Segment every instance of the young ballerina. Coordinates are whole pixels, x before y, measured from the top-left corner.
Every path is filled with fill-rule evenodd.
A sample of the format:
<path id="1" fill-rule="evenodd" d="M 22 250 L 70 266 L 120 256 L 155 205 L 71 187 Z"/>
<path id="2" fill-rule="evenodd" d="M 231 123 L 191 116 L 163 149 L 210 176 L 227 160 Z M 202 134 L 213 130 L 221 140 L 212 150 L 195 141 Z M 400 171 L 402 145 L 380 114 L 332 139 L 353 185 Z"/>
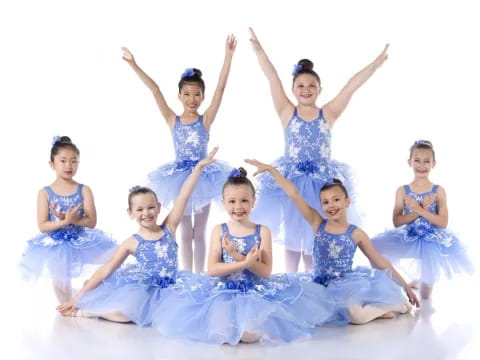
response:
<path id="1" fill-rule="evenodd" d="M 401 288 L 406 292 L 410 304 L 419 306 L 418 300 L 410 287 L 385 258 L 376 251 L 367 235 L 364 231 L 348 222 L 346 212 L 350 202 L 346 188 L 339 180 L 335 179 L 330 181 L 322 187 L 319 194 L 325 218 L 305 201 L 294 184 L 273 167 L 255 160 L 247 160 L 248 163 L 257 167 L 256 174 L 268 171 L 283 190 L 290 197 L 297 208 L 315 232 L 313 244 L 313 281 L 326 287 L 324 296 L 336 302 L 344 304 L 342 311 L 338 312 L 334 322 L 350 322 L 356 324 L 362 324 L 380 317 L 389 318 L 394 317 L 396 313 L 407 313 L 413 308 L 406 300 Z M 354 252 L 358 246 L 370 261 L 378 270 L 374 270 L 367 268 L 352 268 Z"/>
<path id="2" fill-rule="evenodd" d="M 421 283 L 420 292 L 422 298 L 426 300 L 430 297 L 433 285 L 440 277 L 442 272 L 449 277 L 455 273 L 472 272 L 473 267 L 464 249 L 455 235 L 446 229 L 448 222 L 448 213 L 445 190 L 441 186 L 433 184 L 428 177 L 436 163 L 435 154 L 432 143 L 426 140 L 418 140 L 410 147 L 410 156 L 408 162 L 414 173 L 414 179 L 410 184 L 402 186 L 397 189 L 393 214 L 393 222 L 396 229 L 388 231 L 373 238 L 372 241 L 377 250 L 392 261 L 396 261 L 407 258 L 416 260 L 417 267 L 415 274 Z"/>
<path id="3" fill-rule="evenodd" d="M 198 276 L 194 284 L 188 285 L 164 301 L 153 316 L 152 325 L 164 335 L 197 341 L 221 344 L 225 343 L 236 344 L 241 341 L 249 343 L 258 341 L 287 342 L 298 338 L 307 337 L 314 331 L 315 327 L 329 321 L 335 312 L 335 304 L 327 300 L 323 293 L 323 289 L 312 283 L 302 283 L 291 275 L 279 274 L 271 276 L 272 264 L 272 246 L 269 228 L 251 222 L 249 216 L 255 202 L 255 191 L 243 168 L 233 170 L 223 189 L 223 204 L 230 218 L 229 222 L 215 226 L 212 232 L 208 260 L 208 270 L 212 278 Z"/>
<path id="4" fill-rule="evenodd" d="M 53 286 L 57 299 L 62 302 L 70 298 L 72 294 L 71 279 L 80 276 L 86 264 L 101 264 L 112 254 L 116 247 L 115 242 L 105 233 L 95 228 L 96 222 L 96 213 L 92 190 L 87 186 L 80 184 L 73 179 L 78 169 L 80 152 L 68 136 L 54 136 L 50 156 L 50 166 L 55 171 L 56 179 L 50 186 L 46 186 L 39 190 L 37 204 L 37 221 L 41 233 L 29 241 L 21 259 L 20 267 L 25 278 L 44 276 L 53 279 Z"/>
<path id="5" fill-rule="evenodd" d="M 64 304 L 58 306 L 57 310 L 66 316 L 99 317 L 118 322 L 127 322 L 132 321 L 141 326 L 148 326 L 151 321 L 151 312 L 165 291 L 179 280 L 177 261 L 177 244 L 175 240 L 175 231 L 181 219 L 190 196 L 201 175 L 202 169 L 212 163 L 217 149 L 215 148 L 207 157 L 197 163 L 182 187 L 173 208 L 165 219 L 162 225 L 157 225 L 157 218 L 160 212 L 160 207 L 155 194 L 151 189 L 139 186 L 132 188 L 129 197 L 128 215 L 139 224 L 139 231 L 121 244 L 116 252 L 107 263 L 97 270 L 75 297 Z M 137 263 L 129 264 L 117 269 L 122 265 L 129 255 L 135 256 Z"/>
<path id="6" fill-rule="evenodd" d="M 159 200 L 165 208 L 171 208 L 183 183 L 197 162 L 206 156 L 210 129 L 214 121 L 220 106 L 227 81 L 233 56 L 237 42 L 235 36 L 231 35 L 226 39 L 225 50 L 225 58 L 216 89 L 210 105 L 206 110 L 203 115 L 199 115 L 198 110 L 204 99 L 205 86 L 201 71 L 197 69 L 186 69 L 178 85 L 179 91 L 178 97 L 183 106 L 183 111 L 182 115 L 177 115 L 171 110 L 158 86 L 137 64 L 131 52 L 123 47 L 123 58 L 151 91 L 160 111 L 171 131 L 176 155 L 176 161 L 162 165 L 149 175 L 150 185 L 156 193 Z M 204 169 L 201 178 L 186 208 L 184 217 L 181 222 L 181 247 L 183 267 L 187 270 L 194 268 L 197 273 L 203 271 L 204 267 L 206 247 L 205 237 L 206 225 L 212 199 L 221 199 L 221 188 L 232 168 L 222 161 L 217 161 Z"/>
<path id="7" fill-rule="evenodd" d="M 252 29 L 250 29 L 251 35 L 250 40 L 262 70 L 269 81 L 274 105 L 284 130 L 285 144 L 284 156 L 276 160 L 272 165 L 297 186 L 302 196 L 310 206 L 322 213 L 318 198 L 319 189 L 330 179 L 334 177 L 342 180 L 351 195 L 353 194 L 349 168 L 344 164 L 331 160 L 331 129 L 348 104 L 355 91 L 363 85 L 387 59 L 388 44 L 376 59 L 351 78 L 335 98 L 319 108 L 315 103 L 322 90 L 319 76 L 313 69 L 313 63 L 307 59 L 302 59 L 294 66 L 292 89 L 297 105 L 293 104 L 288 98 L 278 75 Z M 305 269 L 310 270 L 312 266 L 312 241 L 314 237 L 309 225 L 269 175 L 263 174 L 258 177 L 259 189 L 259 197 L 256 209 L 253 214 L 255 219 L 271 227 L 276 239 L 283 239 L 286 251 L 285 263 L 287 272 L 296 272 L 302 256 Z M 355 212 L 349 210 L 348 218 L 356 223 L 359 217 Z M 282 225 L 284 229 L 284 236 L 278 236 Z"/>

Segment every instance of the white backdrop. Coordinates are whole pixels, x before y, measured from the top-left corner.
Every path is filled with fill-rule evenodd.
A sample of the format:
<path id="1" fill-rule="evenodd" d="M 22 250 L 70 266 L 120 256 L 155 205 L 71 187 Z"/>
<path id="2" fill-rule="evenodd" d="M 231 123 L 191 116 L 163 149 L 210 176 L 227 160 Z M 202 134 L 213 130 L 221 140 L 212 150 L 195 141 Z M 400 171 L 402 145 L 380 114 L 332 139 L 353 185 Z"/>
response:
<path id="1" fill-rule="evenodd" d="M 477 103 L 480 58 L 478 48 L 479 22 L 474 1 L 284 1 L 268 2 L 248 1 L 185 1 L 160 1 L 29 1 L 3 2 L 0 6 L 1 62 L 0 73 L 1 119 L 0 150 L 2 203 L 0 217 L 5 234 L 2 241 L 5 256 L 2 265 L 9 268 L 17 262 L 27 239 L 36 234 L 36 197 L 38 189 L 55 179 L 48 165 L 51 140 L 54 135 L 69 135 L 81 150 L 81 164 L 75 179 L 93 188 L 98 212 L 98 226 L 121 241 L 137 229 L 126 213 L 128 188 L 144 181 L 148 172 L 174 157 L 170 134 L 149 92 L 121 57 L 120 46 L 127 46 L 135 55 L 139 65 L 156 80 L 172 108 L 180 112 L 182 108 L 177 99 L 177 82 L 185 67 L 197 67 L 203 71 L 207 87 L 204 107 L 208 105 L 223 61 L 225 39 L 229 32 L 238 35 L 238 45 L 223 103 L 211 131 L 211 146 L 220 145 L 218 157 L 240 167 L 243 158 L 253 157 L 269 162 L 284 152 L 281 124 L 273 109 L 268 86 L 249 43 L 248 26 L 252 26 L 278 71 L 286 89 L 290 90 L 292 66 L 301 58 L 312 58 L 324 86 L 318 105 L 329 101 L 353 74 L 375 58 L 387 42 L 391 43 L 388 61 L 357 93 L 333 130 L 333 157 L 350 164 L 356 174 L 360 202 L 365 215 L 364 229 L 371 235 L 390 227 L 395 188 L 411 180 L 412 173 L 406 162 L 409 147 L 415 139 L 430 139 L 436 148 L 438 163 L 431 180 L 444 186 L 447 191 L 451 226 L 476 255 L 476 181 L 478 177 L 476 124 L 480 118 Z M 212 212 L 209 226 L 224 220 L 224 213 Z M 280 251 L 274 257 L 277 271 L 284 259 Z"/>

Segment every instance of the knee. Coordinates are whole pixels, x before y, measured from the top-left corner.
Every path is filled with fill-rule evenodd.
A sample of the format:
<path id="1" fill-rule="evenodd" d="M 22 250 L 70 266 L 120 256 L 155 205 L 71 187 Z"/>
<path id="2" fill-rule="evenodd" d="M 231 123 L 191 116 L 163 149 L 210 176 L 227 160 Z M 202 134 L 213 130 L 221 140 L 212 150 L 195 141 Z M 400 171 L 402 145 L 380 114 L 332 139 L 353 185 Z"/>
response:
<path id="1" fill-rule="evenodd" d="M 368 322 L 365 312 L 362 306 L 358 305 L 353 305 L 348 308 L 348 311 L 350 323 L 355 324 L 364 324 L 364 323 Z"/>

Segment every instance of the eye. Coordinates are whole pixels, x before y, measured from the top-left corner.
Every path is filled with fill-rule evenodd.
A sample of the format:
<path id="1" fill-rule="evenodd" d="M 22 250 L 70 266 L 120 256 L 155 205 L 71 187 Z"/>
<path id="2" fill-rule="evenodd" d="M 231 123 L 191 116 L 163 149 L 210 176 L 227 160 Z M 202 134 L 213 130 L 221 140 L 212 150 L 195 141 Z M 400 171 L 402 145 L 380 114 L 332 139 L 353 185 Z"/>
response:
<path id="1" fill-rule="evenodd" d="M 229 200 L 229 203 L 234 203 L 236 201 L 234 200 Z"/>

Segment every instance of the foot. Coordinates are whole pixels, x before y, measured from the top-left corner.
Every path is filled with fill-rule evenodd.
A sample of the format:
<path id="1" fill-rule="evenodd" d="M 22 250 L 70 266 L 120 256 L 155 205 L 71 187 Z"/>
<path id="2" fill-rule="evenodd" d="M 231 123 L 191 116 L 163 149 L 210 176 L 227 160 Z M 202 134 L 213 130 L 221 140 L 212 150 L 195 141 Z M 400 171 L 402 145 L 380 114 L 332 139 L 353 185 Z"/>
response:
<path id="1" fill-rule="evenodd" d="M 394 312 L 390 311 L 391 312 L 388 312 L 380 316 L 379 319 L 394 319 L 396 318 L 396 314 Z"/>
<path id="2" fill-rule="evenodd" d="M 240 341 L 244 343 L 254 343 L 259 341 L 260 337 L 260 333 L 256 331 L 243 331 Z"/>
<path id="3" fill-rule="evenodd" d="M 400 305 L 400 311 L 398 311 L 402 314 L 408 313 L 412 311 L 413 307 L 409 302 L 403 303 L 405 304 Z"/>

